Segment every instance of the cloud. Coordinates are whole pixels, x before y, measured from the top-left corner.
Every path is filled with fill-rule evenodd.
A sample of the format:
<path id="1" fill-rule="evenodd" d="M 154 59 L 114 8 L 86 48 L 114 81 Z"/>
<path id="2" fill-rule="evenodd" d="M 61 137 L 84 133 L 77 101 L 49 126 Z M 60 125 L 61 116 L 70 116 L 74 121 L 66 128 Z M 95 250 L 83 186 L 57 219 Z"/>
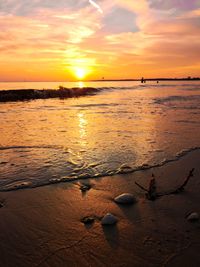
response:
<path id="1" fill-rule="evenodd" d="M 103 13 L 103 11 L 101 7 L 95 2 L 93 0 L 89 0 L 89 3 L 94 7 L 101 13 Z"/>
<path id="2" fill-rule="evenodd" d="M 8 14 L 11 14 L 19 16 L 26 16 L 30 15 L 39 9 L 50 9 L 54 10 L 59 9 L 72 9 L 76 11 L 78 9 L 86 7 L 88 5 L 88 1 L 86 0 L 61 0 L 57 1 L 47 0 L 31 0 L 33 1 L 27 0 L 1 0 L 0 4 L 0 8 L 1 12 Z"/>
<path id="3" fill-rule="evenodd" d="M 0 69 L 4 72 L 4 77 L 8 77 L 11 69 L 15 70 L 15 66 L 19 66 L 20 72 L 19 76 L 27 75 L 27 61 L 33 70 L 28 72 L 34 80 L 40 77 L 49 77 L 55 79 L 64 79 L 67 73 L 67 77 L 72 78 L 70 68 L 77 65 L 93 69 L 92 78 L 98 78 L 106 73 L 113 77 L 136 77 L 143 74 L 154 76 L 152 72 L 163 74 L 164 70 L 170 71 L 170 66 L 173 73 L 181 73 L 187 70 L 187 62 L 192 72 L 197 75 L 200 58 L 199 47 L 200 24 L 199 20 L 200 14 L 197 1 L 164 1 L 142 0 L 138 1 L 128 0 L 103 0 L 95 1 L 102 9 L 104 13 L 96 12 L 88 0 L 62 0 L 58 1 L 44 0 L 1 0 L 0 5 Z"/>
<path id="4" fill-rule="evenodd" d="M 160 0 L 150 0 L 148 1 L 151 8 L 153 8 L 161 10 L 177 9 L 180 11 L 187 10 L 187 11 L 190 10 L 196 9 L 199 4 L 199 1 L 197 0 L 164 0 L 166 1 Z"/>
<path id="5" fill-rule="evenodd" d="M 134 32 L 138 30 L 138 28 L 136 24 L 136 14 L 125 9 L 120 7 L 115 7 L 103 18 L 102 22 L 104 26 L 103 29 L 106 32 L 118 33 L 125 32 Z"/>

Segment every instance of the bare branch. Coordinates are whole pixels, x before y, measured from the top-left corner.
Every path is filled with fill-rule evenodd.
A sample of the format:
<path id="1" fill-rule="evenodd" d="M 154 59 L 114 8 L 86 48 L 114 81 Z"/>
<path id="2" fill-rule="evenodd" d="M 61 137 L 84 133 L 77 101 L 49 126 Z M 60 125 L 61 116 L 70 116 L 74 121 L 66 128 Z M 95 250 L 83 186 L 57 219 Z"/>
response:
<path id="1" fill-rule="evenodd" d="M 154 176 L 152 173 L 152 179 L 151 179 L 149 184 L 149 188 L 148 190 L 144 187 L 138 183 L 136 181 L 135 184 L 144 191 L 146 192 L 146 195 L 147 199 L 151 200 L 155 200 L 157 198 L 165 195 L 176 194 L 181 193 L 185 188 L 189 181 L 192 176 L 193 178 L 194 168 L 190 170 L 188 175 L 181 186 L 180 186 L 176 189 L 170 190 L 167 192 L 162 192 L 158 193 L 157 190 L 156 185 L 156 181 Z"/>
<path id="2" fill-rule="evenodd" d="M 136 185 L 144 191 L 148 192 L 148 190 L 141 185 L 139 183 L 135 182 Z"/>

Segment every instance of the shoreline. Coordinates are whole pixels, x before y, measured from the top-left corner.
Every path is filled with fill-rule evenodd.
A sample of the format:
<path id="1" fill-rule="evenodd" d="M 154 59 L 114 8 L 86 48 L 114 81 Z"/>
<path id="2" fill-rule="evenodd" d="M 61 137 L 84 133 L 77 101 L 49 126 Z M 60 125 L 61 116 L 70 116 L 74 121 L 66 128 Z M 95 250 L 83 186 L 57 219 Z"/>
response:
<path id="1" fill-rule="evenodd" d="M 123 164 L 115 171 L 104 173 L 97 175 L 96 174 L 94 178 L 92 175 L 87 177 L 67 177 L 66 179 L 66 176 L 49 179 L 50 180 L 43 182 L 45 183 L 35 184 L 31 183 L 29 180 L 21 182 L 18 185 L 6 184 L 6 186 L 0 186 L 0 193 L 2 192 L 6 192 L 20 190 L 36 188 L 51 185 L 63 183 L 84 182 L 84 181 L 89 179 L 94 180 L 103 179 L 104 177 L 108 177 L 112 178 L 113 176 L 130 174 L 134 175 L 135 173 L 147 170 L 149 171 L 158 168 L 162 167 L 172 162 L 175 162 L 180 160 L 195 151 L 199 151 L 200 147 L 192 147 L 188 149 L 184 149 L 177 153 L 171 158 L 166 159 L 160 162 L 161 163 L 156 163 L 152 165 L 144 164 L 140 166 L 133 168 L 125 164 L 125 167 Z M 17 146 L 13 147 L 0 147 L 0 151 L 16 148 L 25 148 L 22 146 Z M 3 162 L 3 164 L 7 164 L 9 162 Z"/>
<path id="2" fill-rule="evenodd" d="M 39 266 L 43 267 L 52 266 L 56 267 L 61 266 L 120 266 L 153 267 L 164 266 L 168 267 L 181 266 L 199 266 L 200 260 L 198 253 L 200 246 L 199 240 L 200 232 L 200 222 L 190 223 L 185 218 L 188 212 L 200 212 L 199 204 L 200 198 L 199 165 L 200 151 L 196 150 L 186 155 L 179 160 L 150 170 L 144 170 L 131 174 L 116 175 L 112 177 L 106 177 L 84 181 L 91 184 L 91 189 L 83 195 L 80 190 L 81 181 L 69 183 L 63 183 L 23 190 L 0 192 L 0 198 L 3 202 L 3 206 L 0 210 L 1 217 L 0 224 L 1 229 L 0 236 L 1 240 L 0 244 L 1 256 L 0 262 L 2 266 L 12 267 Z M 183 193 L 176 195 L 164 196 L 154 201 L 150 201 L 145 198 L 143 193 L 135 184 L 136 180 L 144 186 L 148 184 L 152 171 L 155 175 L 159 190 L 175 187 L 181 183 L 189 171 L 194 166 L 195 174 Z M 114 214 L 118 219 L 116 226 L 102 227 L 98 220 L 88 228 L 80 221 L 85 216 L 96 216 L 100 218 L 108 212 Z M 114 203 L 113 198 L 123 192 L 133 193 L 137 199 L 137 204 L 130 206 L 121 206 Z"/>

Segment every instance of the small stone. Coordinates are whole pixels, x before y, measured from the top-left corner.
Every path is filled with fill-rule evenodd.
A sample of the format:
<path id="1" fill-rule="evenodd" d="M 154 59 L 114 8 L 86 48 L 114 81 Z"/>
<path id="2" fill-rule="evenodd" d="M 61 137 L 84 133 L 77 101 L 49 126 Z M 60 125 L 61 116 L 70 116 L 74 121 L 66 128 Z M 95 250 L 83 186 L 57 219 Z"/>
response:
<path id="1" fill-rule="evenodd" d="M 81 219 L 81 221 L 82 223 L 87 224 L 92 224 L 94 222 L 94 218 L 90 216 L 87 216 Z"/>
<path id="2" fill-rule="evenodd" d="M 108 213 L 102 218 L 101 223 L 103 225 L 111 225 L 116 224 L 118 220 L 115 216 L 110 213 Z"/>
<path id="3" fill-rule="evenodd" d="M 129 165 L 123 164 L 122 164 L 119 169 L 119 173 L 129 173 L 133 171 L 133 170 Z"/>
<path id="4" fill-rule="evenodd" d="M 114 201 L 119 204 L 131 204 L 136 203 L 136 199 L 132 194 L 128 193 L 124 193 L 114 198 Z"/>
<path id="5" fill-rule="evenodd" d="M 196 212 L 192 212 L 187 218 L 188 221 L 195 221 L 199 220 L 199 214 Z"/>
<path id="6" fill-rule="evenodd" d="M 6 161 L 0 161 L 0 164 L 3 165 L 9 163 Z"/>
<path id="7" fill-rule="evenodd" d="M 80 186 L 80 190 L 83 192 L 85 192 L 91 189 L 91 185 L 89 184 L 83 184 Z"/>

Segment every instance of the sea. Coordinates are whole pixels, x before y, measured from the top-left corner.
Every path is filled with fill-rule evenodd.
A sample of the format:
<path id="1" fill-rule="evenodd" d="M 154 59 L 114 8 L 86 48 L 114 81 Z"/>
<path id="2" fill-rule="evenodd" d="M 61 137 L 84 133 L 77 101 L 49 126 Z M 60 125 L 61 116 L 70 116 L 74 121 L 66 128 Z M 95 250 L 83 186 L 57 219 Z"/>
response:
<path id="1" fill-rule="evenodd" d="M 0 83 L 0 90 L 37 89 L 56 89 L 61 85 L 68 88 L 79 87 L 91 87 L 100 89 L 95 94 L 83 96 L 77 98 L 59 99 L 43 99 L 0 103 L 0 191 L 4 191 L 29 188 L 55 183 L 77 181 L 87 179 L 96 179 L 106 176 L 113 176 L 113 180 L 117 174 L 133 173 L 137 171 L 163 165 L 171 161 L 177 160 L 193 150 L 200 149 L 200 81 L 173 81 L 147 82 L 143 84 L 135 81 L 111 82 L 101 82 L 79 82 L 75 83 L 69 82 L 24 82 Z"/>

